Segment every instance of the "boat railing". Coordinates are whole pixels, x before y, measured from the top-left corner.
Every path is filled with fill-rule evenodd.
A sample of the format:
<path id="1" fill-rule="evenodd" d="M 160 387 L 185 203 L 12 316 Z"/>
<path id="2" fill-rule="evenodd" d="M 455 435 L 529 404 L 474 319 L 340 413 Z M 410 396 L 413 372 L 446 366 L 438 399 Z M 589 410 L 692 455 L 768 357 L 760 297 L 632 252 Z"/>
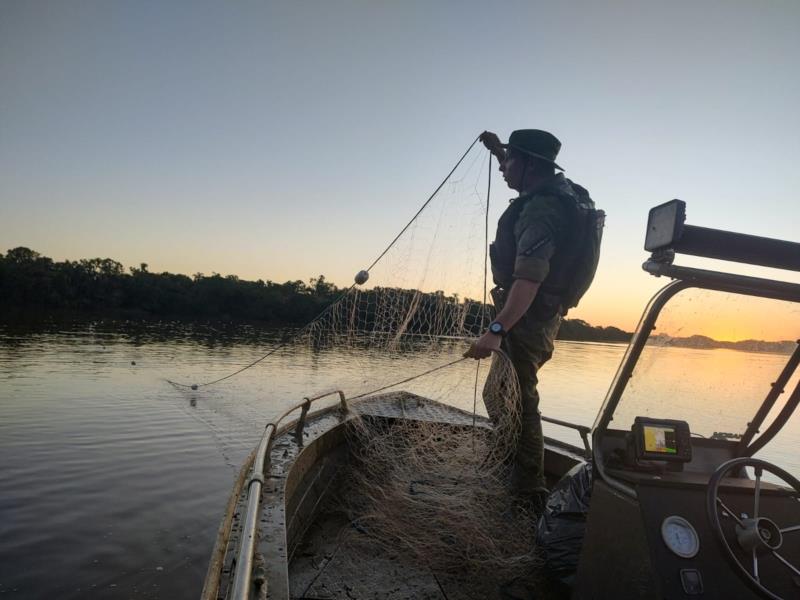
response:
<path id="1" fill-rule="evenodd" d="M 541 420 L 545 422 L 578 431 L 583 443 L 584 449 L 584 455 L 587 459 L 591 458 L 591 448 L 589 438 L 591 432 L 591 428 L 587 426 L 576 424 L 542 415 Z"/>
<path id="2" fill-rule="evenodd" d="M 229 598 L 233 600 L 247 600 L 252 582 L 252 573 L 260 499 L 263 486 L 268 454 L 271 450 L 276 435 L 280 430 L 280 425 L 287 417 L 299 410 L 301 411 L 294 430 L 301 440 L 311 403 L 338 393 L 340 410 L 344 415 L 350 411 L 344 392 L 340 390 L 332 390 L 316 396 L 304 398 L 302 402 L 290 408 L 277 418 L 266 425 L 257 449 L 248 458 L 233 489 L 226 513 L 219 531 L 212 556 L 212 562 L 218 563 L 210 566 L 201 596 L 201 600 L 210 600 L 217 597 L 222 565 L 230 534 L 230 522 L 237 503 L 236 501 L 244 488 L 247 487 L 247 501 L 240 543 L 236 556 L 234 581 Z M 249 469 L 250 477 L 245 481 L 244 475 Z M 267 585 L 264 580 L 260 585 Z"/>

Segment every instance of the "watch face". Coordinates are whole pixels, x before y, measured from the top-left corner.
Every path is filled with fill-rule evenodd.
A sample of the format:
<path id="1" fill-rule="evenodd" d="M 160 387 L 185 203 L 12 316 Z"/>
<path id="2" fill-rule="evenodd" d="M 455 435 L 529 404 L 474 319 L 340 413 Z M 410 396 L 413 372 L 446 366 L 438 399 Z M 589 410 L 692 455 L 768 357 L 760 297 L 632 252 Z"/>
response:
<path id="1" fill-rule="evenodd" d="M 503 330 L 502 324 L 496 322 L 491 324 L 489 328 L 492 333 L 501 333 Z"/>

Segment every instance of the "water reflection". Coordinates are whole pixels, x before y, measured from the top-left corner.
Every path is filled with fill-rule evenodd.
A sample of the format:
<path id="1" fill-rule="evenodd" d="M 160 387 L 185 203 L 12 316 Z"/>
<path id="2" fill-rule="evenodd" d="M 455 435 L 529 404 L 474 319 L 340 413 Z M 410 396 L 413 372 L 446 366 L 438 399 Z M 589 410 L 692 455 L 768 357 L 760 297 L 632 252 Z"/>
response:
<path id="1" fill-rule="evenodd" d="M 788 357 L 780 354 L 758 354 L 720 349 L 710 350 L 649 346 L 645 350 L 615 414 L 614 428 L 629 428 L 636 415 L 681 419 L 690 422 L 693 431 L 709 438 L 716 432 L 742 434 L 786 364 Z M 795 374 L 788 389 L 793 389 L 799 377 Z"/>
<path id="2" fill-rule="evenodd" d="M 680 292 L 666 305 L 658 317 L 657 331 L 652 332 L 614 416 L 614 428 L 628 429 L 637 415 L 687 420 L 695 432 L 708 438 L 716 434 L 742 435 L 798 345 L 795 341 L 800 333 L 800 307 L 795 303 L 699 289 L 689 289 Z M 795 373 L 786 387 L 790 391 L 797 385 L 800 374 Z M 701 334 L 715 333 L 716 340 Z"/>
<path id="3" fill-rule="evenodd" d="M 413 344 L 390 356 L 372 354 L 366 346 L 341 349 L 329 344 L 291 347 L 222 384 L 196 390 L 173 388 L 166 378 L 193 384 L 221 377 L 260 357 L 286 334 L 286 330 L 266 330 L 248 326 L 192 325 L 173 322 L 147 323 L 96 321 L 65 325 L 45 324 L 29 330 L 11 324 L 0 327 L 0 552 L 0 593 L 18 589 L 17 597 L 82 598 L 92 591 L 113 599 L 147 594 L 168 597 L 197 596 L 228 490 L 242 460 L 256 442 L 266 422 L 307 396 L 339 388 L 352 396 L 453 360 L 465 349 L 464 341 L 446 340 L 421 355 Z M 701 432 L 722 427 L 722 417 L 740 425 L 767 391 L 763 384 L 776 375 L 782 356 L 660 347 L 647 356 L 631 390 L 663 417 L 685 418 Z M 623 353 L 623 345 L 559 342 L 553 358 L 541 372 L 542 410 L 545 414 L 591 426 Z M 476 364 L 467 361 L 409 383 L 402 388 L 473 410 Z M 800 474 L 793 446 L 797 433 L 797 418 L 763 456 Z M 573 431 L 545 424 L 546 434 L 580 444 Z M 728 385 L 727 380 L 744 375 L 745 386 Z M 479 380 L 489 369 L 482 362 Z M 630 403 L 631 416 L 642 413 Z"/>

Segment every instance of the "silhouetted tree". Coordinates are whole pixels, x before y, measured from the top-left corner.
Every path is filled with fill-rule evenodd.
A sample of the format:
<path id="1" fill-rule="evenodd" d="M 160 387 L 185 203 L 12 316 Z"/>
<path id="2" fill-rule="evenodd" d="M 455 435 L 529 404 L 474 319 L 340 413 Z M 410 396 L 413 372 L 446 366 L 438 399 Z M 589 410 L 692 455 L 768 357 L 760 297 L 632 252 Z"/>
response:
<path id="1" fill-rule="evenodd" d="M 94 313 L 109 311 L 126 311 L 141 315 L 221 319 L 234 318 L 284 324 L 306 324 L 339 296 L 343 291 L 320 275 L 310 279 L 308 284 L 300 280 L 277 283 L 268 280 L 244 281 L 234 275 L 223 276 L 217 273 L 207 276 L 199 272 L 190 277 L 179 274 L 150 272 L 146 262 L 125 272 L 123 264 L 108 258 L 98 258 L 56 262 L 26 247 L 16 247 L 0 255 L 0 307 L 32 309 L 68 309 Z M 437 291 L 419 297 L 418 314 L 405 325 L 410 333 L 427 333 L 434 327 L 446 327 L 460 323 L 465 309 L 467 313 L 464 323 L 471 327 L 470 334 L 479 335 L 485 326 L 483 303 Z M 631 335 L 614 327 L 598 328 L 579 320 L 565 320 L 558 337 L 562 339 L 609 341 L 627 341 Z M 390 293 L 396 306 L 411 306 L 419 291 L 381 287 L 361 291 L 368 301 L 360 317 L 365 328 L 375 327 L 380 295 Z M 392 328 L 400 323 L 381 322 L 381 326 Z M 436 315 L 436 322 L 422 316 Z"/>

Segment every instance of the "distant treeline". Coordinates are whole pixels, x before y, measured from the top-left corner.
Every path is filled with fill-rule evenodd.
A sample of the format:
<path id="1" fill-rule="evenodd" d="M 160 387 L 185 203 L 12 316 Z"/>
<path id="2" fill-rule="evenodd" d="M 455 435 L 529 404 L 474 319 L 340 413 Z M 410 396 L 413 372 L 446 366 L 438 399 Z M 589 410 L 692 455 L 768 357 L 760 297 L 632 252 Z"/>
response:
<path id="1" fill-rule="evenodd" d="M 307 324 L 344 291 L 320 276 L 306 283 L 300 280 L 277 283 L 270 281 L 244 281 L 233 275 L 205 275 L 199 272 L 192 277 L 178 274 L 149 272 L 146 262 L 126 270 L 122 264 L 109 258 L 99 258 L 57 262 L 28 248 L 17 247 L 0 256 L 0 308 L 28 310 L 65 310 L 91 314 L 121 314 L 144 317 L 173 317 L 193 319 L 236 319 L 286 325 Z M 613 327 L 593 327 L 582 320 L 566 319 L 561 328 L 559 339 L 617 342 L 628 341 L 631 334 Z M 423 295 L 422 304 L 452 305 L 455 310 L 461 301 L 455 296 L 445 297 L 442 291 Z"/>
<path id="2" fill-rule="evenodd" d="M 633 334 L 612 326 L 605 327 L 593 326 L 583 320 L 566 318 L 562 323 L 556 339 L 578 341 L 613 342 L 629 342 Z"/>
<path id="3" fill-rule="evenodd" d="M 749 352 L 791 354 L 797 348 L 797 341 L 793 340 L 773 341 L 767 341 L 751 339 L 732 342 L 715 340 L 707 336 L 697 335 L 686 337 L 673 337 L 666 334 L 659 334 L 650 338 L 649 343 L 659 346 L 670 346 L 697 349 L 725 349 Z"/>

